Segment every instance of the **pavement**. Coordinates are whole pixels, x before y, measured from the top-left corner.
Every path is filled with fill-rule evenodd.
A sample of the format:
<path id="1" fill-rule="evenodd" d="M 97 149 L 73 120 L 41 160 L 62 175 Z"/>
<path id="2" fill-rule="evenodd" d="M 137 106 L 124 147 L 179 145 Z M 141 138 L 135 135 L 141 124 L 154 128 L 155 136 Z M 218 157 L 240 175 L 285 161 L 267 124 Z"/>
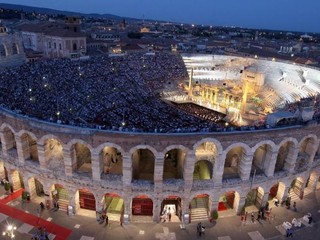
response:
<path id="1" fill-rule="evenodd" d="M 37 209 L 40 204 L 36 201 L 22 204 L 20 197 L 6 204 L 11 207 L 39 217 L 39 225 L 44 222 L 51 222 L 70 230 L 71 234 L 65 239 L 72 240 L 100 240 L 104 239 L 143 240 L 155 239 L 164 240 L 191 240 L 196 239 L 241 240 L 286 239 L 285 232 L 281 224 L 287 221 L 291 222 L 293 218 L 300 219 L 309 212 L 313 215 L 313 223 L 310 225 L 302 221 L 303 226 L 293 230 L 293 239 L 316 239 L 316 236 L 320 236 L 320 191 L 308 194 L 301 200 L 297 200 L 297 211 L 283 207 L 278 207 L 271 205 L 273 218 L 267 220 L 255 221 L 253 224 L 249 216 L 245 223 L 241 221 L 240 216 L 225 217 L 221 217 L 214 223 L 206 222 L 202 222 L 206 229 L 205 234 L 201 236 L 197 236 L 196 227 L 197 223 L 186 224 L 184 229 L 180 229 L 180 223 L 173 222 L 159 223 L 131 223 L 122 226 L 117 222 L 109 221 L 109 226 L 100 225 L 96 220 L 94 212 L 88 212 L 81 215 L 68 216 L 66 212 L 60 211 L 44 210 L 40 217 L 37 213 Z M 17 228 L 14 239 L 19 240 L 31 239 L 31 235 L 37 230 L 37 226 L 30 225 L 27 221 L 20 221 L 18 217 L 13 215 L 12 217 L 2 213 L 0 205 L 0 230 L 4 231 L 8 223 L 14 224 Z M 56 240 L 62 239 L 51 233 L 49 237 Z M 0 199 L 4 194 L 3 187 L 0 187 Z M 5 236 L 0 235 L 0 239 L 6 240 Z M 52 230 L 46 229 L 50 232 Z"/>

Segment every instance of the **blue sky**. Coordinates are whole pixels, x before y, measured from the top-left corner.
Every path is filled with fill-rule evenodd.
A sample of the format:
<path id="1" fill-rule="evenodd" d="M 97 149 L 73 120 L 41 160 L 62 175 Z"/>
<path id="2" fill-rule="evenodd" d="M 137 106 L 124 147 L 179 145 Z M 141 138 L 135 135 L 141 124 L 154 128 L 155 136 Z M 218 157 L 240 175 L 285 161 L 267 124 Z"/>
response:
<path id="1" fill-rule="evenodd" d="M 226 26 L 236 26 L 254 28 L 262 28 L 284 30 L 308 32 L 320 32 L 320 0 L 214 0 L 13 0 L 1 1 L 1 2 L 51 8 L 62 10 L 74 11 L 88 13 L 108 13 L 126 17 L 131 17 L 151 19 L 200 24 Z"/>

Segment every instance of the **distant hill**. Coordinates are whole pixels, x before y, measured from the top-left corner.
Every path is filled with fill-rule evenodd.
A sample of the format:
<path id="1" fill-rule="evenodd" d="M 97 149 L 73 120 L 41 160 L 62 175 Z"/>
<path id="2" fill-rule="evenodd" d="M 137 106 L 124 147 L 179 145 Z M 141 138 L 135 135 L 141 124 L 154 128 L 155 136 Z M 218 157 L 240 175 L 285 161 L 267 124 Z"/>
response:
<path id="1" fill-rule="evenodd" d="M 71 15 L 88 17 L 99 18 L 106 18 L 117 19 L 121 19 L 124 17 L 116 16 L 118 15 L 106 14 L 99 14 L 95 13 L 87 14 L 78 12 L 74 12 L 59 10 L 44 8 L 29 6 L 12 4 L 4 3 L 0 3 L 0 8 L 17 10 L 21 10 L 25 12 L 35 12 L 44 14 L 55 15 L 59 14 L 66 15 Z"/>

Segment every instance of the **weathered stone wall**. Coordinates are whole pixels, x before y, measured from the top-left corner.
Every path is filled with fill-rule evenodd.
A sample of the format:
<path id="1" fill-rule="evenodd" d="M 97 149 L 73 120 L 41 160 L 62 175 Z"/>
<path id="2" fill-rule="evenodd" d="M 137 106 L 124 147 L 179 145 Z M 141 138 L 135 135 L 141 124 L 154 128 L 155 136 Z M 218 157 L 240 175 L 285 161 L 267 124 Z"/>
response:
<path id="1" fill-rule="evenodd" d="M 0 132 L 2 147 L 1 159 L 9 174 L 18 169 L 27 188 L 33 191 L 28 185 L 30 178 L 34 177 L 43 184 L 45 192 L 49 192 L 53 184 L 61 184 L 67 189 L 73 198 L 71 202 L 75 202 L 75 190 L 83 188 L 92 192 L 99 204 L 104 193 L 116 193 L 125 199 L 125 213 L 131 215 L 131 201 L 134 196 L 147 195 L 154 201 L 154 218 L 157 222 L 162 200 L 168 196 L 179 196 L 182 200 L 182 213 L 188 213 L 190 200 L 199 194 L 209 194 L 211 204 L 210 209 L 217 208 L 219 196 L 231 191 L 237 192 L 235 209 L 241 209 L 247 194 L 251 189 L 261 187 L 266 196 L 273 185 L 283 181 L 285 188 L 285 193 L 294 179 L 301 177 L 305 183 L 311 174 L 315 180 L 320 174 L 319 139 L 320 129 L 317 125 L 311 126 L 299 126 L 283 129 L 272 129 L 260 131 L 209 133 L 177 134 L 158 134 L 115 132 L 110 132 L 93 129 L 79 128 L 49 123 L 17 115 L 4 109 L 0 114 Z M 193 180 L 194 166 L 197 160 L 195 153 L 196 149 L 205 142 L 213 143 L 216 151 L 212 160 L 213 166 L 213 179 L 203 181 Z M 162 180 L 164 155 L 172 149 L 181 149 L 179 156 L 183 162 L 183 179 L 178 179 L 168 182 Z M 92 158 L 92 177 L 80 177 L 74 174 L 76 161 L 72 147 L 77 143 L 85 144 L 88 148 Z M 111 147 L 120 152 L 123 162 L 121 178 L 107 174 L 103 178 L 103 162 L 100 157 L 105 147 Z M 132 176 L 138 176 L 139 160 L 144 155 L 138 156 L 139 149 L 151 152 L 145 156 L 149 159 L 152 154 L 155 162 L 153 183 L 141 181 L 132 185 Z M 240 179 L 234 180 L 223 179 L 224 166 L 228 154 L 239 148 L 243 149 L 239 165 Z M 48 159 L 55 161 L 55 156 L 51 154 L 47 143 L 54 138 L 60 142 L 63 158 L 61 167 L 62 173 L 50 170 L 48 166 Z M 254 180 L 250 173 L 255 152 L 259 147 L 265 145 L 267 150 L 264 166 L 265 170 L 264 175 L 257 175 Z M 36 141 L 39 158 L 39 163 L 30 167 L 23 159 L 29 154 L 21 154 L 30 148 L 29 144 L 22 144 L 22 134 L 28 134 L 32 140 Z M 274 171 L 280 147 L 290 141 L 291 148 L 284 157 L 285 169 L 278 173 Z M 297 171 L 294 167 L 297 160 L 301 145 L 307 150 L 310 157 L 303 171 Z M 15 139 L 19 160 L 6 154 L 7 146 L 12 146 Z M 5 138 L 7 128 L 14 134 L 9 138 Z M 314 189 L 317 181 L 310 183 Z"/>

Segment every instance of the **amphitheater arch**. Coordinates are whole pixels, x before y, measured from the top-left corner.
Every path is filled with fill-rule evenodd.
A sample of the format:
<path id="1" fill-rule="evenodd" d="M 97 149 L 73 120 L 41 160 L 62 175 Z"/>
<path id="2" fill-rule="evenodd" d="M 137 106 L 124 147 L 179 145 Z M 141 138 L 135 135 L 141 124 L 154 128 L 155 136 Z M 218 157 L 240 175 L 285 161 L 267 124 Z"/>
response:
<path id="1" fill-rule="evenodd" d="M 314 135 L 308 135 L 301 140 L 299 144 L 299 152 L 295 166 L 295 171 L 299 172 L 305 170 L 312 161 L 313 161 L 314 155 L 317 149 L 317 137 Z"/>
<path id="2" fill-rule="evenodd" d="M 203 142 L 202 144 L 198 145 L 199 146 L 195 149 L 196 161 L 203 160 L 207 160 L 213 162 L 217 159 L 217 157 L 219 154 L 219 152 L 215 143 L 211 142 Z"/>
<path id="3" fill-rule="evenodd" d="M 276 148 L 274 143 L 271 141 L 264 141 L 259 143 L 251 150 L 255 153 L 253 155 L 252 166 L 252 170 L 255 170 L 257 175 L 265 174 L 266 176 L 266 172 L 272 160 L 272 155 L 274 151 L 275 147 Z"/>
<path id="4" fill-rule="evenodd" d="M 184 170 L 185 166 L 187 152 L 188 152 L 187 148 L 184 147 L 180 145 L 176 145 L 174 146 L 166 147 L 164 155 L 163 172 L 163 180 L 170 179 L 182 179 L 183 177 Z"/>
<path id="5" fill-rule="evenodd" d="M 15 131 L 12 126 L 7 123 L 3 123 L 0 128 L 0 131 L 2 131 L 2 133 L 5 128 L 9 128 L 11 131 L 15 133 Z"/>
<path id="6" fill-rule="evenodd" d="M 201 160 L 197 161 L 194 168 L 193 177 L 194 180 L 207 180 L 212 179 L 213 175 L 213 166 L 212 162 L 211 162 L 207 160 Z"/>
<path id="7" fill-rule="evenodd" d="M 140 145 L 135 147 L 130 150 L 132 162 L 132 179 L 135 180 L 143 180 L 154 181 L 154 177 L 155 161 L 156 151 L 152 147 L 145 145 Z"/>
<path id="8" fill-rule="evenodd" d="M 132 198 L 132 215 L 152 216 L 153 216 L 153 200 L 150 196 L 146 195 L 139 195 Z"/>
<path id="9" fill-rule="evenodd" d="M 39 164 L 39 160 L 37 144 L 37 139 L 34 134 L 29 134 L 31 133 L 24 131 L 25 132 L 21 132 L 21 131 L 17 134 L 21 136 L 20 137 L 22 149 L 23 157 L 25 161 L 27 160 L 31 162 L 33 162 Z"/>
<path id="10" fill-rule="evenodd" d="M 255 212 L 259 210 L 263 204 L 264 196 L 264 189 L 260 186 L 256 188 L 249 191 L 246 198 L 245 207 L 245 211 L 248 212 Z"/>
<path id="11" fill-rule="evenodd" d="M 76 190 L 74 198 L 75 202 L 75 208 L 77 212 L 80 209 L 84 209 L 89 210 L 96 211 L 96 202 L 95 197 L 91 190 L 90 190 L 86 188 L 78 188 L 80 189 Z"/>
<path id="12" fill-rule="evenodd" d="M 44 150 L 44 155 L 46 164 L 48 169 L 55 171 L 57 174 L 61 174 L 64 175 L 65 173 L 64 169 L 65 167 L 64 162 L 64 158 L 63 147 L 59 139 L 54 136 L 46 136 L 49 138 L 43 138 L 38 142 L 43 142 Z"/>
<path id="13" fill-rule="evenodd" d="M 21 173 L 17 170 L 13 170 L 11 173 L 12 186 L 12 190 L 15 191 L 20 190 L 18 189 L 24 188 L 24 184 L 23 179 Z"/>
<path id="14" fill-rule="evenodd" d="M 124 152 L 122 148 L 115 144 L 111 144 L 107 143 L 109 144 L 103 144 L 96 148 L 96 152 L 99 153 L 99 162 L 102 169 L 102 174 L 113 174 L 122 175 L 123 161 L 123 154 Z"/>
<path id="15" fill-rule="evenodd" d="M 34 177 L 31 177 L 27 180 L 29 189 L 30 198 L 33 199 L 37 197 L 40 197 L 44 199 L 45 190 L 44 187 L 43 183 L 37 178 L 33 176 Z M 44 204 L 44 200 L 43 202 Z"/>
<path id="16" fill-rule="evenodd" d="M 1 127 L 6 153 L 7 151 L 7 154 L 16 159 L 17 159 L 17 146 L 15 138 L 15 133 L 13 129 L 12 129 L 10 125 L 4 124 Z"/>
<path id="17" fill-rule="evenodd" d="M 7 171 L 5 167 L 4 163 L 1 159 L 0 162 L 0 180 L 4 179 L 8 180 L 8 176 Z"/>
<path id="18" fill-rule="evenodd" d="M 200 194 L 194 195 L 189 204 L 190 212 L 190 220 L 191 222 L 205 220 L 203 221 L 208 220 L 209 216 L 208 217 L 208 213 L 210 209 L 211 201 L 210 194 L 204 193 Z"/>
<path id="19" fill-rule="evenodd" d="M 161 203 L 161 206 L 160 215 L 162 219 L 166 219 L 169 214 L 171 215 L 171 222 L 180 222 L 180 220 L 182 216 L 182 201 L 180 196 L 174 195 L 166 195 L 163 199 Z"/>
<path id="20" fill-rule="evenodd" d="M 306 195 L 314 191 L 315 191 L 319 175 L 318 176 L 317 172 L 313 171 L 313 173 L 312 171 L 307 179 L 305 186 L 304 195 Z"/>
<path id="21" fill-rule="evenodd" d="M 275 172 L 280 172 L 289 169 L 286 169 L 286 164 L 290 165 L 289 164 L 294 161 L 297 159 L 294 159 L 296 153 L 296 149 L 298 145 L 297 140 L 292 138 L 290 138 L 282 141 L 279 145 L 280 146 L 278 150 L 277 158 L 275 166 Z"/>
<path id="22" fill-rule="evenodd" d="M 44 145 L 47 140 L 50 139 L 54 139 L 58 140 L 61 144 L 63 147 L 64 145 L 60 139 L 55 135 L 51 134 L 47 134 L 43 136 L 38 140 L 38 144 L 43 145 Z"/>
<path id="23" fill-rule="evenodd" d="M 296 196 L 300 198 L 301 199 L 303 198 L 304 190 L 304 179 L 302 177 L 298 177 L 292 181 L 290 187 L 289 192 L 289 196 Z"/>
<path id="24" fill-rule="evenodd" d="M 81 140 L 74 139 L 67 144 L 67 146 L 70 146 L 70 153 L 72 168 L 73 171 L 79 174 L 83 174 L 85 175 L 92 176 L 92 156 L 91 158 L 92 149 L 90 145 L 85 142 Z"/>
<path id="25" fill-rule="evenodd" d="M 125 205 L 124 200 L 121 196 L 116 193 L 111 192 L 109 193 L 105 193 L 101 201 L 102 205 L 102 214 L 105 213 L 108 215 L 109 219 L 110 220 L 120 222 L 125 210 Z"/>
<path id="26" fill-rule="evenodd" d="M 214 145 L 216 154 L 214 155 L 217 155 L 223 152 L 223 148 L 220 142 L 217 140 L 213 138 L 204 138 L 197 142 L 193 145 L 193 149 L 196 153 L 196 151 L 199 147 L 201 148 L 200 146 L 205 144 L 206 143 L 213 143 Z"/>
<path id="27" fill-rule="evenodd" d="M 124 155 L 125 151 L 120 145 L 109 142 L 108 143 L 104 143 L 99 145 L 99 146 L 94 149 L 94 150 L 96 153 L 100 153 L 105 147 L 108 147 L 116 149 L 117 151 L 121 153 L 121 155 Z"/>
<path id="28" fill-rule="evenodd" d="M 242 172 L 246 169 L 241 169 L 240 166 L 246 164 L 246 163 L 249 159 L 247 159 L 247 156 L 251 156 L 251 150 L 246 144 L 240 143 L 235 143 L 237 144 L 233 144 L 227 148 L 224 152 L 226 153 L 225 158 L 223 175 L 223 179 L 227 179 L 240 178 L 240 177 L 246 173 Z M 252 159 L 250 159 L 250 161 L 252 161 Z"/>
<path id="29" fill-rule="evenodd" d="M 57 203 L 60 209 L 64 211 L 67 211 L 68 206 L 70 202 L 70 197 L 68 189 L 63 186 L 62 184 L 56 183 L 52 185 L 50 190 L 53 202 L 53 204 L 54 208 Z"/>
<path id="30" fill-rule="evenodd" d="M 284 183 L 280 181 L 281 182 L 278 182 L 272 186 L 271 187 L 269 191 L 269 197 L 268 195 L 269 200 L 277 199 L 280 203 L 281 201 L 282 200 L 285 193 L 286 187 L 285 183 Z"/>
<path id="31" fill-rule="evenodd" d="M 5 44 L 1 43 L 0 46 L 0 57 L 6 57 L 8 54 Z"/>
<path id="32" fill-rule="evenodd" d="M 234 212 L 234 214 L 237 214 L 238 209 L 240 201 L 240 194 L 236 191 L 228 191 L 221 195 L 220 194 L 218 205 L 218 211 L 221 212 L 225 212 L 223 211 L 230 212 Z"/>

